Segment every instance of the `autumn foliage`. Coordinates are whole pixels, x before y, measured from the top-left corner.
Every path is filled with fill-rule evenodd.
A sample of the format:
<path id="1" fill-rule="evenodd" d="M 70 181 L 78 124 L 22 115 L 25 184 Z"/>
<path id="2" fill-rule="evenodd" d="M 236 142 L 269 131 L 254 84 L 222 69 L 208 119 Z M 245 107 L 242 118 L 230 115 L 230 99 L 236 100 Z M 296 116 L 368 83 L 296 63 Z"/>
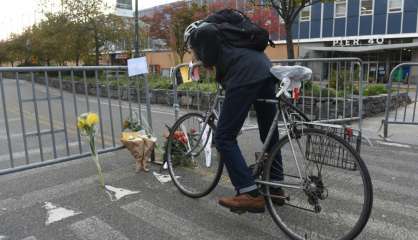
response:
<path id="1" fill-rule="evenodd" d="M 163 39 L 169 46 L 173 50 L 177 53 L 182 62 L 185 52 L 183 46 L 183 34 L 186 27 L 191 23 L 199 19 L 203 19 L 210 14 L 219 10 L 227 8 L 237 9 L 243 12 L 253 21 L 270 32 L 270 36 L 273 40 L 277 40 L 279 35 L 283 35 L 285 28 L 282 26 L 276 13 L 273 9 L 265 7 L 255 6 L 251 4 L 244 4 L 243 1 L 231 0 L 216 0 L 206 6 L 199 6 L 195 4 L 188 4 L 184 2 L 179 2 L 172 4 L 166 6 L 160 10 L 155 12 L 152 16 L 146 16 L 141 19 L 149 25 L 149 35 L 155 39 Z"/>

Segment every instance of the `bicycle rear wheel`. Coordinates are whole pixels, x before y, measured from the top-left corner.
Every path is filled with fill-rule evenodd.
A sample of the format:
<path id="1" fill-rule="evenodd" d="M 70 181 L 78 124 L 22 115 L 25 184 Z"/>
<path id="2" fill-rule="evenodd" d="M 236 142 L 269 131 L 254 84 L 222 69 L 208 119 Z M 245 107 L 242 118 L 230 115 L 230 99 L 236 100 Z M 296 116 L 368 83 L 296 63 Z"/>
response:
<path id="1" fill-rule="evenodd" d="M 329 239 L 350 240 L 355 238 L 363 230 L 370 216 L 372 207 L 372 183 L 366 165 L 356 151 L 340 137 L 320 129 L 307 128 L 300 132 L 300 136 L 292 139 L 298 165 L 294 159 L 291 146 L 287 136 L 281 139 L 271 154 L 264 167 L 263 177 L 264 181 L 291 185 L 301 188 L 282 187 L 288 198 L 283 206 L 274 205 L 275 196 L 270 195 L 271 187 L 263 186 L 266 196 L 266 203 L 269 211 L 276 224 L 290 237 L 297 240 L 308 239 Z M 274 181 L 275 170 L 273 160 L 277 158 L 278 153 L 282 155 L 284 180 L 280 181 Z"/>
<path id="2" fill-rule="evenodd" d="M 185 195 L 194 198 L 202 197 L 210 193 L 216 186 L 222 174 L 223 166 L 219 159 L 218 153 L 215 148 L 212 137 L 214 130 L 212 123 L 205 124 L 205 119 L 200 113 L 188 113 L 177 120 L 170 131 L 166 147 L 166 158 L 169 172 L 177 188 Z"/>

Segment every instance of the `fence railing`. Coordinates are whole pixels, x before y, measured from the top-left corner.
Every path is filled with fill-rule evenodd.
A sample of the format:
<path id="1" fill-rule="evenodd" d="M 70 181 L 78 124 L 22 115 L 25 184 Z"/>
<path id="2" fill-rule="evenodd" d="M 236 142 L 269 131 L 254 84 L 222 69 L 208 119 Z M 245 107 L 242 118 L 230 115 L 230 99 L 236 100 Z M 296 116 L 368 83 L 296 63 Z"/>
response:
<path id="1" fill-rule="evenodd" d="M 96 112 L 100 118 L 100 123 L 97 130 L 97 145 L 99 153 L 114 151 L 122 148 L 119 142 L 119 134 L 122 129 L 124 120 L 137 117 L 141 124 L 152 126 L 150 100 L 147 81 L 141 77 L 131 78 L 127 77 L 127 67 L 121 66 L 94 66 L 90 67 L 30 67 L 0 68 L 1 113 L 3 114 L 0 123 L 5 130 L 0 138 L 0 175 L 8 173 L 80 158 L 90 155 L 89 148 L 84 144 L 84 140 L 76 126 L 78 116 L 85 112 Z"/>
<path id="2" fill-rule="evenodd" d="M 359 130 L 362 128 L 363 94 L 364 83 L 363 79 L 364 75 L 362 68 L 362 61 L 357 58 L 318 58 L 314 59 L 273 60 L 272 63 L 285 65 L 292 64 L 304 65 L 312 69 L 313 73 L 311 80 L 303 82 L 302 89 L 302 94 L 300 100 L 294 103 L 297 106 L 314 121 L 334 123 L 339 122 L 357 122 Z M 177 74 L 180 69 L 190 64 L 180 64 L 173 68 L 173 103 L 175 118 L 176 120 L 181 109 L 203 109 L 208 103 L 210 98 L 210 94 L 193 91 L 178 91 L 179 74 Z"/>
<path id="3" fill-rule="evenodd" d="M 403 80 L 399 77 L 395 83 L 394 82 L 395 76 L 401 68 L 409 68 L 411 73 L 411 68 L 418 69 L 418 62 L 413 63 L 402 63 L 398 65 L 392 69 L 387 87 L 388 91 L 387 101 L 386 99 L 385 119 L 383 120 L 384 128 L 384 138 L 388 138 L 389 133 L 389 124 L 418 125 L 417 101 L 418 95 L 418 86 L 417 82 L 411 82 L 410 74 L 407 74 L 407 77 Z"/>

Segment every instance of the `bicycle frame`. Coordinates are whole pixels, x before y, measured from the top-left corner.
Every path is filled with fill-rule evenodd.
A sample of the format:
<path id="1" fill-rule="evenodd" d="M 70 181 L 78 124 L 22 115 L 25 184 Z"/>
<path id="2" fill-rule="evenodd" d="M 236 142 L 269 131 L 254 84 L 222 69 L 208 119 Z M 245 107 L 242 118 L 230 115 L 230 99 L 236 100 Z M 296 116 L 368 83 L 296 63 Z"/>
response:
<path id="1" fill-rule="evenodd" d="M 256 162 L 259 163 L 263 161 L 263 156 L 267 153 L 267 149 L 270 144 L 271 140 L 272 140 L 273 134 L 278 125 L 280 115 L 282 117 L 286 131 L 286 136 L 289 140 L 289 143 L 291 147 L 293 157 L 295 161 L 297 168 L 299 176 L 292 176 L 298 178 L 300 182 L 298 184 L 294 184 L 276 183 L 259 180 L 255 180 L 256 183 L 276 187 L 281 187 L 299 189 L 303 189 L 303 179 L 299 163 L 296 157 L 295 149 L 291 140 L 292 140 L 290 133 L 289 126 L 293 126 L 288 121 L 289 117 L 289 113 L 288 113 L 286 108 L 289 103 L 281 100 L 280 94 L 278 100 L 272 99 L 261 99 L 257 101 L 263 101 L 267 103 L 274 103 L 278 105 L 278 110 L 273 121 L 271 125 L 266 139 L 263 145 L 262 149 L 262 153 L 258 159 L 256 159 Z M 282 105 L 285 105 L 284 110 Z"/>
<path id="2" fill-rule="evenodd" d="M 260 180 L 256 180 L 256 183 L 261 184 L 272 186 L 299 189 L 303 189 L 303 177 L 301 172 L 299 163 L 296 157 L 295 149 L 291 140 L 290 130 L 287 126 L 292 125 L 288 122 L 289 114 L 287 110 L 291 105 L 291 103 L 280 96 L 278 99 L 257 99 L 257 101 L 266 103 L 271 104 L 275 104 L 278 106 L 278 110 L 271 125 L 266 139 L 263 145 L 262 149 L 262 153 L 258 159 L 256 159 L 257 164 L 261 162 L 264 155 L 266 153 L 273 136 L 273 134 L 279 123 L 281 116 L 285 124 L 283 124 L 286 128 L 286 134 L 289 140 L 290 146 L 291 144 L 292 154 L 294 159 L 298 170 L 298 176 L 293 176 L 299 179 L 300 183 L 296 184 L 274 183 Z M 202 130 L 206 128 L 211 118 L 213 117 L 216 119 L 220 118 L 217 109 L 221 95 L 222 90 L 220 86 L 218 86 L 218 89 L 210 109 L 206 111 L 205 116 L 204 124 Z M 196 145 L 186 153 L 186 155 L 191 154 L 199 147 Z M 296 108 L 294 108 L 303 118 L 308 119 L 305 115 Z M 202 139 L 203 131 L 202 131 L 197 141 L 201 141 Z M 198 155 L 203 149 L 194 154 Z M 202 145 L 205 146 L 208 142 L 208 138 L 205 144 Z"/>
<path id="3" fill-rule="evenodd" d="M 262 162 L 262 159 L 265 154 L 272 139 L 273 134 L 279 123 L 280 114 L 283 120 L 286 131 L 287 136 L 292 150 L 292 154 L 296 164 L 299 176 L 293 176 L 299 178 L 300 184 L 291 184 L 275 183 L 258 180 L 256 180 L 256 183 L 261 184 L 272 186 L 281 187 L 301 189 L 303 188 L 303 179 L 299 163 L 296 157 L 295 151 L 289 129 L 289 122 L 287 121 L 289 114 L 287 111 L 287 108 L 292 106 L 290 102 L 284 99 L 283 98 L 283 93 L 289 89 L 284 89 L 283 80 L 277 95 L 277 99 L 258 99 L 256 100 L 270 104 L 277 104 L 278 110 L 271 125 L 266 139 L 263 145 L 262 149 L 262 153 L 256 161 L 256 163 Z M 221 97 L 222 90 L 221 86 L 217 83 L 217 92 L 214 99 L 212 104 L 209 105 L 211 106 L 206 112 L 204 122 L 201 133 L 197 141 L 199 142 L 202 140 L 204 131 L 203 131 L 207 126 L 211 118 L 219 119 L 219 114 L 217 110 L 218 105 Z M 189 151 L 185 155 L 193 154 L 192 156 L 200 154 L 201 151 L 203 151 L 204 147 L 202 148 L 194 154 L 192 153 L 198 148 L 198 144 L 192 148 L 188 145 Z M 298 109 L 294 108 L 303 118 L 309 120 L 307 116 Z M 201 65 L 201 63 L 196 63 L 191 66 L 191 72 L 193 68 Z M 207 138 L 206 141 L 203 145 L 204 146 L 209 143 Z M 282 105 L 285 105 L 284 110 Z"/>
<path id="4" fill-rule="evenodd" d="M 202 130 L 206 129 L 207 126 L 211 118 L 213 117 L 216 119 L 220 118 L 219 117 L 219 114 L 217 110 L 215 109 L 218 107 L 219 101 L 221 97 L 222 88 L 219 86 L 218 85 L 216 96 L 215 94 L 215 99 L 214 99 L 212 104 L 210 104 L 210 109 L 206 111 L 205 115 L 204 124 L 202 127 Z M 198 146 L 196 145 L 186 153 L 185 154 L 187 157 L 189 154 L 195 155 L 201 154 L 200 153 L 202 150 L 203 152 L 204 147 L 194 154 L 192 154 L 193 152 Z M 202 140 L 204 131 L 201 131 L 201 133 L 197 141 L 199 142 Z M 208 143 L 209 137 L 203 145 L 204 146 Z"/>

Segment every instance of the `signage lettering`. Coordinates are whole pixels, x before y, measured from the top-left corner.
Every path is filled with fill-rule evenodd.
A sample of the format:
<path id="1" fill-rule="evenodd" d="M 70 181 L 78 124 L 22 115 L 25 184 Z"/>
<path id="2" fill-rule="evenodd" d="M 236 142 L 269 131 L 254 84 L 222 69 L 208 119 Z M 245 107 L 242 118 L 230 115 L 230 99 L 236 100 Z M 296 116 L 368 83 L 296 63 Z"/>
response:
<path id="1" fill-rule="evenodd" d="M 360 39 L 358 38 L 349 38 L 345 39 L 333 40 L 333 47 L 341 47 L 356 46 L 360 46 Z M 382 37 L 375 37 L 367 39 L 366 40 L 368 44 L 369 45 L 376 45 L 374 44 L 380 45 L 384 44 L 384 40 L 386 40 Z"/>

